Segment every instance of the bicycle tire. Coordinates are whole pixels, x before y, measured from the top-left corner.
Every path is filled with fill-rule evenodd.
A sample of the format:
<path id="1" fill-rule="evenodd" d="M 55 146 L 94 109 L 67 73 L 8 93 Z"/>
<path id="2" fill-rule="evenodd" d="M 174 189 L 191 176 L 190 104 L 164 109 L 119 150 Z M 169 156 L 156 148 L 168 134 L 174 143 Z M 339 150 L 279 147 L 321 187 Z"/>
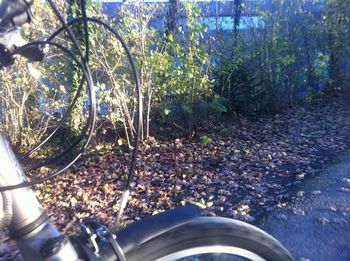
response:
<path id="1" fill-rule="evenodd" d="M 191 256 L 212 253 L 222 253 L 231 254 L 252 260 L 287 261 L 294 260 L 290 253 L 275 239 L 265 232 L 249 224 L 239 221 L 226 218 L 208 217 L 200 217 L 200 218 L 175 228 L 151 239 L 143 244 L 136 246 L 126 253 L 126 259 L 129 261 L 135 261 L 139 260 L 148 261 L 154 260 L 163 261 L 182 260 Z M 207 261 L 213 259 L 203 259 Z M 204 260 L 202 259 L 193 259 L 196 260 Z"/>

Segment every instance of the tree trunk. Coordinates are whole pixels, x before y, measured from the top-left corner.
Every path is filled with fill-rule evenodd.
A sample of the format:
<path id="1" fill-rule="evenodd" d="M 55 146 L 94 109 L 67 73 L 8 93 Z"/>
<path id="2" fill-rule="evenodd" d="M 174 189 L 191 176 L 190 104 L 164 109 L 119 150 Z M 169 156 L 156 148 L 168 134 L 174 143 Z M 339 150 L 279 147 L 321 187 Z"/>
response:
<path id="1" fill-rule="evenodd" d="M 179 8 L 179 0 L 169 0 L 169 7 L 167 23 L 166 34 L 168 37 L 170 34 L 174 34 L 175 32 L 177 21 L 178 12 Z"/>

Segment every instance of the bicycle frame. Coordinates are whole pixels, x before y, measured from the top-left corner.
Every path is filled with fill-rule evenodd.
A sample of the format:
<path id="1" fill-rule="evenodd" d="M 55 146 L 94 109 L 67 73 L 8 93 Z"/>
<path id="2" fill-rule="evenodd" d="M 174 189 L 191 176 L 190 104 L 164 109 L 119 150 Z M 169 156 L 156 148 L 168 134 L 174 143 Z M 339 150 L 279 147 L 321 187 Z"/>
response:
<path id="1" fill-rule="evenodd" d="M 64 260 L 59 258 L 72 256 L 72 260 L 76 260 L 77 256 L 72 246 L 66 242 L 62 241 L 61 251 L 52 252 L 54 240 L 60 238 L 62 235 L 55 227 L 50 224 L 48 217 L 36 198 L 33 192 L 30 188 L 19 188 L 19 189 L 1 192 L 4 194 L 8 193 L 11 200 L 11 212 L 4 215 L 10 215 L 8 228 L 11 238 L 16 240 L 17 245 L 24 257 L 30 257 L 30 260 L 42 260 L 44 255 L 46 259 L 51 254 L 50 260 Z M 8 143 L 2 138 L 0 138 L 0 168 L 1 186 L 17 184 L 26 181 L 25 175 L 21 169 Z"/>

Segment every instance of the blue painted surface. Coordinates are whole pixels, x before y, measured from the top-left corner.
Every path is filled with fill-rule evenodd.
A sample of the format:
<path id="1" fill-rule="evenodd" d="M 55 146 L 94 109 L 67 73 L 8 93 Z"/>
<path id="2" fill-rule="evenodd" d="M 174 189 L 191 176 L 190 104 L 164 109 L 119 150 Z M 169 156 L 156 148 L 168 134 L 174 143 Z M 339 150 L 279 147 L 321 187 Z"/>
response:
<path id="1" fill-rule="evenodd" d="M 217 25 L 219 30 L 227 31 L 231 31 L 233 29 L 234 25 L 234 24 L 233 20 L 231 16 L 224 16 L 222 17 L 209 17 L 203 18 L 203 22 L 208 26 L 208 30 L 213 31 L 217 30 Z M 262 28 L 266 25 L 265 24 L 262 18 L 258 16 L 242 16 L 240 20 L 240 22 L 237 29 L 244 30 L 242 29 L 255 28 Z"/>

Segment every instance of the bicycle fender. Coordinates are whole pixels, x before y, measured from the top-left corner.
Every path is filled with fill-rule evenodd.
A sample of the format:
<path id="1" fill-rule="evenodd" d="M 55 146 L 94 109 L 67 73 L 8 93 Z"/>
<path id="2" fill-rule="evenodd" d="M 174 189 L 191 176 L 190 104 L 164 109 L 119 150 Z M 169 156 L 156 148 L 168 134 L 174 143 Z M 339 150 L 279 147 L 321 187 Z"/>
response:
<path id="1" fill-rule="evenodd" d="M 130 250 L 136 246 L 141 244 L 157 236 L 194 220 L 200 217 L 200 210 L 197 206 L 193 205 L 189 205 L 184 207 L 170 210 L 145 218 L 121 230 L 116 233 L 117 240 L 122 249 L 125 254 Z"/>

